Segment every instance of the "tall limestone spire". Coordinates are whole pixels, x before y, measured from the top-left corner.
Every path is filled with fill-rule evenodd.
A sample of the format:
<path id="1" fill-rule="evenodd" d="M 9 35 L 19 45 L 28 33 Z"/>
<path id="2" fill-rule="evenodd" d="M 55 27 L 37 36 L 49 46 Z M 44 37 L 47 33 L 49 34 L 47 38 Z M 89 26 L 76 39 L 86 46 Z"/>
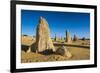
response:
<path id="1" fill-rule="evenodd" d="M 50 31 L 48 23 L 45 18 L 41 17 L 40 18 L 39 23 L 37 27 L 36 34 L 36 48 L 37 52 L 41 52 L 45 51 L 49 49 L 53 51 L 55 51 L 55 48 L 51 39 L 50 35 Z"/>

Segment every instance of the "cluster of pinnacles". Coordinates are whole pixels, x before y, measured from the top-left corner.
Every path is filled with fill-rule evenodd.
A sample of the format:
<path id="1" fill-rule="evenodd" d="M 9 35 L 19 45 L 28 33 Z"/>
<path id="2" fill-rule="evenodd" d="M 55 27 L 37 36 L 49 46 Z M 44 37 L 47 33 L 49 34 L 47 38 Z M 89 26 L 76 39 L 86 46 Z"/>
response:
<path id="1" fill-rule="evenodd" d="M 59 49 L 55 49 L 55 47 L 50 36 L 50 31 L 48 23 L 45 18 L 41 17 L 40 18 L 39 23 L 37 27 L 36 34 L 36 43 L 35 44 L 36 48 L 36 52 L 43 52 L 47 50 L 52 50 L 52 51 L 62 55 L 66 55 L 67 57 L 71 57 L 72 56 L 70 52 L 65 48 L 64 49 L 64 45 L 63 47 Z M 69 32 L 67 32 L 66 35 L 66 42 L 71 42 L 71 38 Z M 56 38 L 55 39 L 56 41 Z"/>

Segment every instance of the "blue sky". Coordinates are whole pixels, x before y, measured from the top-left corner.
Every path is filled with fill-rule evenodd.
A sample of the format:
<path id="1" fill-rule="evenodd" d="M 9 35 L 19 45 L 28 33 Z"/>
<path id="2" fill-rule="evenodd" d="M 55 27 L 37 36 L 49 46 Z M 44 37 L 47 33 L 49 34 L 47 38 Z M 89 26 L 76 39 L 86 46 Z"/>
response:
<path id="1" fill-rule="evenodd" d="M 44 17 L 47 21 L 49 25 L 51 34 L 50 33 L 51 37 L 54 37 L 56 33 L 57 37 L 65 37 L 65 31 L 68 30 L 73 38 L 74 34 L 78 34 L 76 35 L 80 38 L 84 37 L 89 38 L 90 36 L 90 14 L 88 13 L 84 13 L 68 12 L 59 12 L 47 11 L 43 11 L 27 10 L 21 10 L 21 23 L 22 27 L 21 25 L 22 31 L 22 36 L 23 34 L 31 36 L 36 36 L 36 28 L 39 23 L 39 20 L 40 16 Z"/>

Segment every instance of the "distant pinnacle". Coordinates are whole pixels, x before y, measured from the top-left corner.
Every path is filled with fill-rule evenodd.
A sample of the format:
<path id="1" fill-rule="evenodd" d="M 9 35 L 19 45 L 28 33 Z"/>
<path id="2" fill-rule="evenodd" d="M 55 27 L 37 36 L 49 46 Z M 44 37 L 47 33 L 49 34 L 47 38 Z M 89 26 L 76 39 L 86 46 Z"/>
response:
<path id="1" fill-rule="evenodd" d="M 67 43 L 71 43 L 71 37 L 69 32 L 67 30 L 66 33 L 66 41 Z"/>

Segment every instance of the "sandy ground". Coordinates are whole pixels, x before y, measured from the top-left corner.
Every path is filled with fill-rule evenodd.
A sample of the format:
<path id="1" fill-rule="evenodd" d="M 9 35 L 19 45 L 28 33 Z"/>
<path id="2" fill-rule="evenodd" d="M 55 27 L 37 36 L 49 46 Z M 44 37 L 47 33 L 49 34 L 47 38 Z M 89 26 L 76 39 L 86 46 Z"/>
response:
<path id="1" fill-rule="evenodd" d="M 68 58 L 64 56 L 54 54 L 50 55 L 44 55 L 31 52 L 29 53 L 22 52 L 21 55 L 21 61 L 22 63 L 33 62 L 41 62 L 54 61 L 60 61 L 67 60 L 65 61 L 72 60 L 88 60 L 90 57 L 90 49 L 88 48 L 81 48 L 77 47 L 79 48 L 75 47 L 67 47 L 67 49 L 71 52 L 72 56 L 71 58 Z"/>
<path id="2" fill-rule="evenodd" d="M 23 51 L 21 53 L 21 61 L 22 63 L 35 62 L 40 62 L 55 61 L 60 61 L 67 60 L 65 61 L 74 60 L 88 60 L 90 57 L 90 46 L 89 48 L 90 44 L 90 41 L 88 40 L 82 41 L 84 40 L 73 41 L 69 44 L 68 43 L 64 42 L 63 43 L 61 39 L 60 42 L 55 42 L 55 41 L 52 43 L 56 44 L 54 43 L 59 44 L 54 46 L 57 48 L 60 46 L 62 46 L 62 44 L 65 44 L 66 46 L 65 45 L 66 49 L 70 50 L 69 51 L 72 55 L 72 57 L 71 58 L 67 58 L 67 57 L 55 54 L 47 55 L 45 55 L 37 53 L 32 52 L 28 53 L 27 53 Z M 22 39 L 22 44 L 29 46 L 36 41 L 35 38 L 27 36 L 23 36 Z M 71 45 L 79 45 L 77 46 L 71 46 Z M 88 47 L 83 47 L 86 46 Z M 70 45 L 69 47 L 68 45 Z"/>

